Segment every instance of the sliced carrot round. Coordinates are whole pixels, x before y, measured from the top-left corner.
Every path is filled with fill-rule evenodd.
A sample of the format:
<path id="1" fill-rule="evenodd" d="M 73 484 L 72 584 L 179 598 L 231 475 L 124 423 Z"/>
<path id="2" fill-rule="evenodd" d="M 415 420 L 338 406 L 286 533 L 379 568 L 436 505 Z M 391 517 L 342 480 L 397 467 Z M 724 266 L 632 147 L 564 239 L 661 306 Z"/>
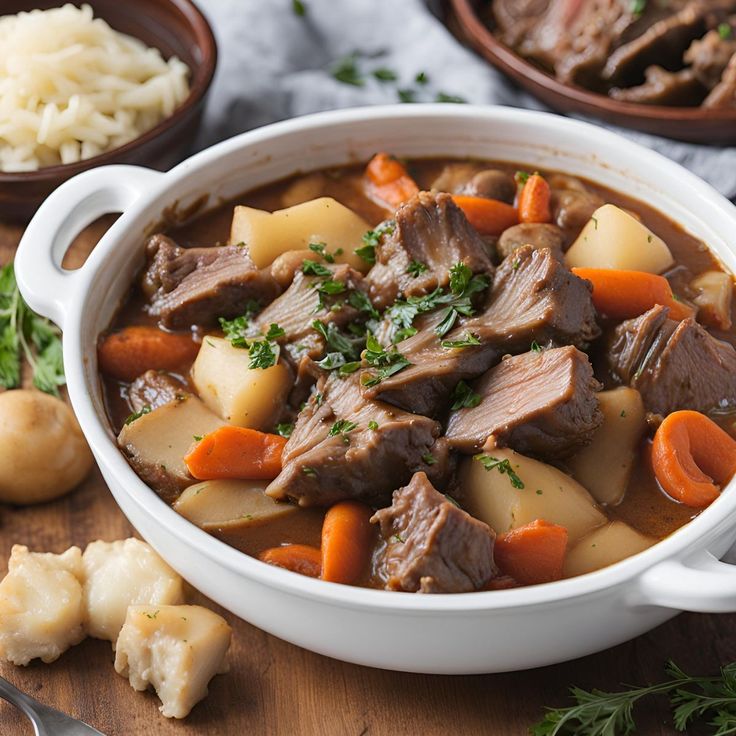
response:
<path id="1" fill-rule="evenodd" d="M 311 577 L 318 578 L 321 572 L 321 553 L 319 549 L 308 545 L 290 544 L 265 550 L 258 555 L 260 561 Z"/>
<path id="2" fill-rule="evenodd" d="M 656 431 L 652 447 L 652 464 L 655 475 L 661 487 L 672 498 L 692 508 L 705 508 L 720 495 L 721 488 L 730 481 L 736 472 L 736 441 L 713 421 L 703 414 L 695 411 L 683 410 L 668 415 Z"/>
<path id="3" fill-rule="evenodd" d="M 568 533 L 565 527 L 553 524 L 540 519 L 497 536 L 494 548 L 494 559 L 503 574 L 524 585 L 539 584 L 561 579 L 568 540 Z"/>

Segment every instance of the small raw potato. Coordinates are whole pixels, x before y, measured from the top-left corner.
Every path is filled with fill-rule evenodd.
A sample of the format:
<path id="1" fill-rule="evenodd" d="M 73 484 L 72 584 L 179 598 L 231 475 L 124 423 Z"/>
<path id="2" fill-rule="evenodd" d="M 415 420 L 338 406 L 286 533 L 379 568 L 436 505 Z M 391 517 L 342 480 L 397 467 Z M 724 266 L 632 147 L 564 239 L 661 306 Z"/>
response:
<path id="1" fill-rule="evenodd" d="M 78 547 L 72 547 L 62 554 L 31 553 L 26 546 L 14 545 L 8 565 L 9 572 L 0 584 L 0 659 L 18 665 L 26 665 L 36 657 L 47 663 L 54 661 L 68 648 L 78 643 L 84 638 L 83 619 L 84 606 L 81 582 L 83 578 L 81 551 Z"/>
<path id="2" fill-rule="evenodd" d="M 182 578 L 162 560 L 149 545 L 135 538 L 110 542 L 96 541 L 89 544 L 82 557 L 84 573 L 85 629 L 90 636 L 111 641 L 114 648 L 127 613 L 128 606 L 134 604 L 178 604 L 184 602 L 184 584 Z"/>
<path id="3" fill-rule="evenodd" d="M 222 617 L 203 607 L 190 605 L 172 606 L 135 605 L 129 607 L 126 619 L 118 640 L 114 669 L 121 675 L 128 678 L 134 690 L 143 691 L 152 686 L 162 702 L 160 709 L 165 717 L 186 718 L 193 706 L 207 696 L 209 682 L 215 675 L 228 671 L 225 656 L 231 641 L 231 629 Z"/>
<path id="4" fill-rule="evenodd" d="M 93 458 L 72 410 L 62 400 L 36 390 L 17 389 L 0 393 L 0 502 L 16 504 L 33 504 L 48 501 L 63 495 L 81 483 L 93 467 Z"/>
<path id="5" fill-rule="evenodd" d="M 596 431 L 590 444 L 578 452 L 568 463 L 572 475 L 588 490 L 598 503 L 612 506 L 618 504 L 624 497 L 636 456 L 639 443 L 647 428 L 644 406 L 639 391 L 626 387 L 620 387 L 615 389 L 598 393 L 599 404 L 604 416 L 604 422 Z"/>
<path id="6" fill-rule="evenodd" d="M 660 238 L 628 213 L 612 204 L 606 204 L 596 210 L 566 254 L 565 259 L 569 267 L 601 268 L 639 271 L 660 274 L 674 264 L 674 260 L 668 247 Z"/>
<path id="7" fill-rule="evenodd" d="M 577 543 L 568 553 L 563 568 L 563 576 L 567 578 L 591 572 L 608 566 L 640 552 L 655 544 L 657 540 L 644 536 L 624 522 L 614 521 L 590 533 Z"/>
<path id="8" fill-rule="evenodd" d="M 184 488 L 194 482 L 183 459 L 197 438 L 203 436 L 226 424 L 221 419 L 206 407 L 204 403 L 194 396 L 188 395 L 180 400 L 176 400 L 142 415 L 125 425 L 118 436 L 118 444 L 127 456 L 131 464 L 142 479 L 167 500 L 173 501 Z"/>
<path id="9" fill-rule="evenodd" d="M 731 310 L 733 290 L 733 278 L 729 274 L 719 271 L 708 271 L 695 278 L 691 283 L 691 287 L 698 295 L 693 299 L 698 308 L 698 319 L 705 324 L 725 330 L 731 329 Z"/>
<path id="10" fill-rule="evenodd" d="M 328 253 L 333 254 L 336 262 L 350 264 L 353 268 L 366 272 L 368 264 L 354 252 L 362 243 L 362 237 L 372 227 L 364 220 L 351 210 L 330 197 L 322 197 L 287 208 L 271 212 L 243 206 L 235 207 L 230 236 L 230 244 L 245 243 L 256 266 L 262 269 L 270 264 L 285 251 L 308 248 L 311 243 L 324 243 Z M 343 253 L 336 253 L 341 248 Z"/>
<path id="11" fill-rule="evenodd" d="M 462 491 L 461 502 L 464 509 L 474 517 L 486 523 L 499 534 L 515 529 L 539 519 L 567 528 L 571 545 L 595 528 L 606 523 L 607 519 L 588 492 L 577 482 L 556 468 L 506 449 L 488 447 L 483 454 L 501 461 L 499 465 L 487 471 L 480 460 L 469 458 L 461 460 L 459 481 Z M 507 472 L 510 468 L 517 480 Z M 522 484 L 523 488 L 515 487 Z"/>
<path id="12" fill-rule="evenodd" d="M 207 336 L 204 340 L 191 371 L 191 377 L 199 396 L 209 408 L 229 424 L 261 430 L 271 430 L 282 411 L 292 384 L 290 372 L 281 361 L 268 368 L 249 368 L 250 357 L 247 349 L 234 347 L 227 339 Z"/>
<path id="13" fill-rule="evenodd" d="M 212 480 L 198 483 L 187 488 L 175 503 L 174 508 L 178 513 L 206 531 L 234 531 L 262 525 L 286 518 L 298 512 L 297 506 L 287 503 L 282 503 L 275 501 L 264 493 L 269 482 L 232 480 Z"/>

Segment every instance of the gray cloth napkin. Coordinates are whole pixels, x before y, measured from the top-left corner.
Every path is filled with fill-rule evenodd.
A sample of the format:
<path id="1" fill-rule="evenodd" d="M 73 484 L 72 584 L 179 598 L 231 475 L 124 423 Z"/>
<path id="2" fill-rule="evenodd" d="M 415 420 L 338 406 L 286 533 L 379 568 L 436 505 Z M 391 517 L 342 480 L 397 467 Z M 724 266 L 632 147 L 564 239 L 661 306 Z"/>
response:
<path id="1" fill-rule="evenodd" d="M 434 101 L 439 92 L 479 104 L 497 104 L 544 110 L 545 106 L 520 90 L 475 54 L 462 46 L 432 13 L 423 0 L 302 0 L 305 15 L 295 13 L 293 0 L 197 0 L 213 25 L 220 46 L 220 62 L 197 145 L 198 149 L 254 127 L 308 113 L 335 108 L 399 102 L 398 90 L 413 90 L 417 102 Z M 617 128 L 619 133 L 665 155 L 687 167 L 731 199 L 736 198 L 736 148 L 718 148 L 684 143 Z M 330 72 L 341 59 L 357 51 L 356 64 L 365 82 L 361 87 L 338 82 Z M 381 67 L 396 72 L 400 78 L 394 82 L 381 82 L 370 74 Z M 424 85 L 416 83 L 415 76 L 423 71 L 429 81 Z"/>

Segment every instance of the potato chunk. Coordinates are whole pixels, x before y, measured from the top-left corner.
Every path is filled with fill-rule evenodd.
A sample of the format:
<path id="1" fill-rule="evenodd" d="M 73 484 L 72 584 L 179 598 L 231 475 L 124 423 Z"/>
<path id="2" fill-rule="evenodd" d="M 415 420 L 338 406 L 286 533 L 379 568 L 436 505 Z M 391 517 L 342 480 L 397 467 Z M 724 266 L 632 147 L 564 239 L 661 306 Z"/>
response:
<path id="1" fill-rule="evenodd" d="M 470 458 L 461 459 L 460 472 L 461 504 L 470 514 L 491 526 L 499 534 L 540 519 L 563 526 L 567 529 L 571 544 L 595 528 L 605 523 L 607 519 L 588 492 L 577 482 L 557 468 L 519 454 L 509 449 L 489 448 L 484 452 L 502 462 L 506 460 L 524 487 L 516 488 L 509 473 L 501 473 L 498 467 L 487 471 L 480 461 Z"/>
<path id="2" fill-rule="evenodd" d="M 54 661 L 68 648 L 84 639 L 81 549 L 73 546 L 61 555 L 46 553 L 31 553 L 26 546 L 15 545 L 12 549 L 9 564 L 9 572 L 0 584 L 0 658 L 17 665 L 27 665 L 33 658 L 40 658 L 47 663 Z"/>
<path id="3" fill-rule="evenodd" d="M 257 526 L 284 518 L 297 512 L 297 507 L 288 503 L 281 503 L 274 500 L 264 492 L 269 482 L 234 480 L 209 480 L 191 486 L 184 491 L 174 505 L 176 511 L 193 523 L 208 531 L 219 530 L 228 531 Z"/>
<path id="4" fill-rule="evenodd" d="M 284 407 L 292 382 L 289 371 L 282 361 L 268 368 L 249 368 L 249 353 L 247 349 L 234 347 L 227 339 L 208 336 L 203 342 L 191 372 L 192 380 L 200 397 L 211 410 L 228 423 L 244 427 L 270 431 Z"/>
<path id="5" fill-rule="evenodd" d="M 614 521 L 603 527 L 596 529 L 582 539 L 568 551 L 563 568 L 563 577 L 570 577 L 594 571 L 608 566 L 640 552 L 655 544 L 657 540 L 643 535 L 624 522 Z"/>
<path id="6" fill-rule="evenodd" d="M 174 500 L 185 486 L 194 483 L 183 459 L 193 443 L 195 436 L 203 436 L 226 424 L 197 397 L 188 395 L 181 399 L 175 400 L 141 416 L 123 427 L 118 437 L 118 443 L 128 457 L 131 464 L 143 480 L 167 500 Z"/>
<path id="7" fill-rule="evenodd" d="M 163 561 L 149 545 L 135 538 L 110 542 L 96 541 L 89 544 L 82 557 L 84 573 L 85 629 L 90 636 L 111 641 L 114 647 L 125 620 L 128 606 L 132 604 L 178 604 L 184 602 L 184 588 L 182 578 Z"/>
<path id="8" fill-rule="evenodd" d="M 596 210 L 566 254 L 565 259 L 569 267 L 581 267 L 632 270 L 660 274 L 673 264 L 674 260 L 668 247 L 659 237 L 628 213 L 613 204 L 606 204 Z"/>
<path id="9" fill-rule="evenodd" d="M 289 250 L 305 249 L 312 243 L 324 243 L 329 253 L 334 254 L 335 262 L 348 264 L 356 269 L 365 272 L 369 265 L 353 251 L 362 244 L 362 236 L 371 229 L 369 224 L 353 211 L 330 197 L 322 197 L 272 212 L 243 206 L 235 207 L 231 229 L 230 244 L 245 243 L 256 266 L 262 268 L 272 263 L 276 257 Z"/>
<path id="10" fill-rule="evenodd" d="M 154 687 L 162 703 L 160 710 L 165 717 L 185 718 L 194 705 L 208 695 L 208 683 L 214 675 L 227 671 L 225 656 L 231 642 L 231 629 L 223 618 L 203 607 L 190 605 L 178 606 L 135 605 L 130 607 L 118 641 L 115 662 L 116 671 L 128 679 L 134 689 L 144 691 L 150 685 Z"/>
<path id="11" fill-rule="evenodd" d="M 599 504 L 616 505 L 623 499 L 637 454 L 639 443 L 646 430 L 645 409 L 639 392 L 629 387 L 621 387 L 598 393 L 599 404 L 605 420 L 596 431 L 590 444 L 578 452 L 569 462 L 569 467 L 574 477 L 588 490 Z"/>

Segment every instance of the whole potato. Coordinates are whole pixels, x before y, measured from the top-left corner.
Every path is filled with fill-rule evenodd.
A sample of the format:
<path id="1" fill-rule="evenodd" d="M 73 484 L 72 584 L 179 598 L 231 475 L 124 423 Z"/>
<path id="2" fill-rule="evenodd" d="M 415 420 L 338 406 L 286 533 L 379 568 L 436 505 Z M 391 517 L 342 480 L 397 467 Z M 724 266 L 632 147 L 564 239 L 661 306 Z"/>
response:
<path id="1" fill-rule="evenodd" d="M 73 412 L 62 400 L 39 391 L 18 389 L 0 393 L 0 502 L 16 504 L 32 504 L 51 500 L 65 494 L 80 483 L 91 470 L 93 459 Z"/>

